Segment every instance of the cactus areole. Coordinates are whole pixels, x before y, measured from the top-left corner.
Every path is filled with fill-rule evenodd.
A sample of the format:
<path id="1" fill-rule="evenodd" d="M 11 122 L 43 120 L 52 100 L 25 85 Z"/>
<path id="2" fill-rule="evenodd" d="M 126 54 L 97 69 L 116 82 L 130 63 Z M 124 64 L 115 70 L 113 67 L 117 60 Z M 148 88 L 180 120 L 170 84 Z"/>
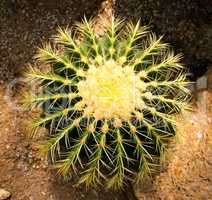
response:
<path id="1" fill-rule="evenodd" d="M 122 188 L 127 181 L 139 181 L 154 170 L 164 155 L 168 142 L 175 134 L 175 115 L 187 109 L 188 95 L 186 76 L 180 63 L 181 55 L 175 55 L 167 44 L 162 43 L 162 38 L 158 38 L 145 27 L 138 23 L 126 22 L 122 20 L 117 20 L 113 17 L 104 24 L 105 31 L 103 35 L 99 36 L 95 33 L 92 20 L 88 21 L 84 19 L 82 23 L 77 23 L 74 29 L 59 29 L 57 34 L 52 41 L 39 50 L 36 57 L 39 62 L 50 65 L 50 69 L 47 73 L 31 66 L 26 78 L 33 84 L 38 85 L 41 89 L 35 94 L 30 95 L 27 99 L 30 106 L 35 107 L 41 107 L 43 111 L 40 117 L 34 120 L 30 125 L 34 132 L 41 126 L 48 127 L 49 133 L 45 140 L 39 145 L 41 152 L 50 154 L 60 173 L 67 177 L 71 173 L 75 172 L 79 178 L 79 183 L 88 185 L 99 184 L 104 184 L 111 188 Z"/>

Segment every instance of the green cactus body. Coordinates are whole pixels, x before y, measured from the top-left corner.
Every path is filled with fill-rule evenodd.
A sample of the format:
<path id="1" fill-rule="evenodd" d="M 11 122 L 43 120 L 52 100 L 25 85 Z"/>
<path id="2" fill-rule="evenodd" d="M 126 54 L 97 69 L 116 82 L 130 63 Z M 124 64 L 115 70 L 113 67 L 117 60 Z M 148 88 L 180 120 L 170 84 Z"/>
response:
<path id="1" fill-rule="evenodd" d="M 30 125 L 35 129 L 41 126 L 48 127 L 50 132 L 47 138 L 40 146 L 40 150 L 45 153 L 50 152 L 53 161 L 58 168 L 58 172 L 66 176 L 73 171 L 79 175 L 79 182 L 88 185 L 101 183 L 113 188 L 121 188 L 128 181 L 139 181 L 145 175 L 151 172 L 159 162 L 164 153 L 168 140 L 175 135 L 175 114 L 181 112 L 187 107 L 188 95 L 186 76 L 183 72 L 183 68 L 179 61 L 181 56 L 173 53 L 167 45 L 161 42 L 161 38 L 157 39 L 155 35 L 139 24 L 126 23 L 122 20 L 116 20 L 112 17 L 109 21 L 105 22 L 105 33 L 101 36 L 96 35 L 91 22 L 84 19 L 83 23 L 76 24 L 75 30 L 59 29 L 58 35 L 53 38 L 54 47 L 50 44 L 45 45 L 37 54 L 37 60 L 51 65 L 51 70 L 45 73 L 32 67 L 26 76 L 32 83 L 40 86 L 42 90 L 35 95 L 31 95 L 29 104 L 33 107 L 39 107 L 43 108 L 43 114 Z"/>

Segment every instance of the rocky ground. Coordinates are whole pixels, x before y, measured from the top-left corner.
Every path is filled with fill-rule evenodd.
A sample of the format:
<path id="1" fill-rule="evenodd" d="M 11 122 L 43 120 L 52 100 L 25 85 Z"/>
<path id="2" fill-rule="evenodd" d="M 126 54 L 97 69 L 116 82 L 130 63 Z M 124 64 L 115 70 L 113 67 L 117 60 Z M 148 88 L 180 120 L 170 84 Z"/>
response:
<path id="1" fill-rule="evenodd" d="M 2 195 L 8 196 L 12 194 L 11 200 L 98 200 L 125 200 L 134 198 L 132 188 L 127 188 L 123 191 L 116 192 L 108 191 L 103 188 L 92 188 L 87 190 L 83 187 L 74 187 L 75 181 L 65 182 L 58 177 L 46 158 L 40 157 L 34 144 L 39 138 L 32 140 L 26 137 L 25 122 L 30 116 L 29 112 L 14 109 L 4 97 L 8 95 L 8 86 L 20 78 L 20 75 L 28 63 L 33 63 L 33 57 L 37 47 L 47 40 L 55 31 L 57 26 L 71 26 L 75 20 L 79 20 L 83 15 L 94 16 L 98 13 L 97 24 L 101 21 L 101 17 L 107 17 L 111 14 L 112 4 L 110 0 L 102 4 L 101 0 L 88 1 L 84 0 L 51 0 L 47 1 L 41 0 L 0 0 L 0 7 L 0 114 L 0 200 Z M 160 174 L 151 181 L 145 182 L 136 188 L 136 194 L 139 199 L 196 200 L 205 200 L 212 199 L 212 165 L 211 161 L 212 129 L 212 93 L 209 89 L 209 84 L 208 89 L 204 87 L 199 91 L 195 93 L 199 107 L 194 105 L 194 111 L 185 114 L 183 120 L 179 121 L 179 136 L 177 142 L 170 148 L 168 163 Z M 137 20 L 141 17 L 144 24 L 149 23 L 157 34 L 164 34 L 164 40 L 170 42 L 178 52 L 184 52 L 184 61 L 189 67 L 191 73 L 191 79 L 195 80 L 209 68 L 211 62 L 212 22 L 212 4 L 210 0 L 188 0 L 170 1 L 160 0 L 156 2 L 151 0 L 117 0 L 113 7 L 113 12 L 117 15 Z M 10 95 L 12 104 L 20 99 L 22 89 L 16 86 Z M 97 25 L 97 33 L 102 27 Z M 199 84 L 204 84 L 205 78 Z M 211 84 L 212 79 L 210 74 Z"/>
<path id="2" fill-rule="evenodd" d="M 11 199 L 14 200 L 88 200 L 127 200 L 129 196 L 125 191 L 115 192 L 109 191 L 104 188 L 92 188 L 88 190 L 83 187 L 75 187 L 76 182 L 74 177 L 68 182 L 66 182 L 56 175 L 56 171 L 52 168 L 50 163 L 47 158 L 39 156 L 35 144 L 41 140 L 45 130 L 39 132 L 41 137 L 33 139 L 27 137 L 25 126 L 26 126 L 25 122 L 31 118 L 31 114 L 26 111 L 17 111 L 18 103 L 20 99 L 22 91 L 20 86 L 14 90 L 11 96 L 12 107 L 11 105 L 6 97 L 8 94 L 5 85 L 0 84 L 0 139 L 0 187 L 9 191 L 12 195 Z M 1 189 L 0 192 L 0 200 L 2 200 L 1 197 Z M 130 189 L 127 192 L 132 193 Z"/>
<path id="3" fill-rule="evenodd" d="M 51 0 L 47 1 L 41 0 L 0 0 L 0 23 L 1 27 L 0 38 L 0 79 L 7 80 L 12 80 L 14 76 L 21 73 L 26 67 L 26 63 L 32 63 L 36 49 L 53 34 L 58 26 L 71 26 L 75 20 L 80 20 L 85 14 L 88 18 L 96 15 L 103 0 L 94 0 L 90 1 L 82 0 Z M 113 2 L 113 11 L 117 16 L 121 16 L 127 19 L 131 19 L 136 20 L 140 19 L 144 25 L 149 24 L 152 30 L 159 35 L 164 35 L 164 41 L 170 43 L 176 51 L 184 54 L 184 62 L 191 73 L 191 79 L 194 80 L 205 73 L 212 62 L 212 0 L 159 0 L 156 2 L 152 0 L 108 0 L 104 2 Z M 106 8 L 109 6 L 105 3 Z"/>
<path id="4" fill-rule="evenodd" d="M 96 15 L 102 1 L 103 0 L 92 0 L 91 2 L 86 0 L 58 0 L 56 1 L 52 0 L 48 1 L 42 0 L 0 0 L 0 24 L 1 28 L 0 35 L 0 79 L 7 80 L 11 80 L 25 69 L 27 63 L 33 62 L 33 56 L 35 53 L 38 46 L 39 46 L 55 33 L 58 26 L 71 26 L 76 21 L 81 19 L 85 14 L 88 18 Z"/>
<path id="5" fill-rule="evenodd" d="M 25 123 L 32 115 L 26 111 L 16 110 L 14 105 L 19 105 L 14 102 L 19 102 L 21 95 L 22 87 L 14 89 L 11 98 L 12 106 L 8 103 L 8 99 L 4 97 L 8 95 L 5 85 L 0 84 L 0 125 L 1 126 L 0 133 L 0 200 L 2 195 L 12 195 L 11 200 L 110 200 L 128 200 L 134 199 L 132 188 L 127 188 L 123 191 L 113 192 L 100 187 L 87 190 L 83 187 L 76 187 L 74 177 L 68 183 L 57 176 L 48 159 L 39 156 L 35 144 L 40 141 L 45 130 L 41 130 L 38 138 L 31 139 L 26 136 Z M 175 141 L 170 145 L 170 149 L 167 155 L 167 161 L 161 173 L 156 176 L 153 180 L 146 180 L 135 188 L 136 195 L 139 200 L 155 200 L 159 199 L 176 200 L 207 200 L 212 199 L 212 153 L 211 149 L 212 141 L 212 91 L 206 90 L 198 91 L 198 107 L 194 101 L 193 111 L 185 113 L 183 119 L 178 120 L 178 135 Z"/>
<path id="6" fill-rule="evenodd" d="M 125 18 L 130 19 L 136 20 L 140 19 L 143 24 L 148 24 L 152 27 L 150 28 L 159 35 L 163 35 L 165 41 L 170 43 L 176 51 L 184 54 L 184 62 L 188 68 L 191 73 L 191 79 L 194 80 L 203 75 L 211 65 L 212 61 L 212 0 L 156 0 L 158 1 L 150 0 L 116 0 L 114 8 L 116 14 Z"/>
<path id="7" fill-rule="evenodd" d="M 200 108 L 193 106 L 193 111 L 185 113 L 183 118 L 178 120 L 178 134 L 175 142 L 172 144 L 168 153 L 167 164 L 161 173 L 157 176 L 153 182 L 149 182 L 148 187 L 143 186 L 139 184 L 135 190 L 139 200 L 155 200 L 159 199 L 176 200 L 207 200 L 212 199 L 212 123 L 212 91 L 203 91 L 198 94 L 202 101 L 198 103 L 199 107 Z"/>

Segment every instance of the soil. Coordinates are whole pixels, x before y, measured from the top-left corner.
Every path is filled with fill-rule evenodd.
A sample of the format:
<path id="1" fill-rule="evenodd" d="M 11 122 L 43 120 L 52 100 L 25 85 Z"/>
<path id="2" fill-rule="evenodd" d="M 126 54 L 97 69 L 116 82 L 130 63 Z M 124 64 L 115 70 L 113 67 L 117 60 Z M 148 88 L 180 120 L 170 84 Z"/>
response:
<path id="1" fill-rule="evenodd" d="M 75 176 L 70 181 L 66 182 L 57 176 L 48 159 L 39 156 L 35 144 L 42 138 L 43 130 L 38 138 L 31 139 L 26 137 L 25 122 L 32 116 L 29 112 L 14 109 L 4 97 L 8 95 L 7 90 L 8 86 L 21 78 L 19 76 L 26 67 L 27 63 L 34 63 L 33 57 L 37 48 L 51 36 L 55 33 L 57 26 L 72 26 L 73 22 L 81 19 L 85 13 L 87 17 L 99 14 L 108 17 L 107 9 L 111 9 L 111 0 L 103 4 L 101 0 L 94 0 L 90 1 L 84 0 L 0 0 L 0 24 L 1 28 L 0 37 L 0 135 L 0 188 L 4 188 L 12 193 L 11 200 L 112 200 L 126 200 L 134 198 L 132 188 L 126 188 L 122 191 L 114 192 L 101 187 L 86 190 L 83 186 L 75 187 Z M 152 181 L 147 181 L 137 187 L 136 192 L 139 199 L 149 200 L 154 199 L 181 200 L 188 199 L 195 200 L 200 199 L 207 200 L 212 199 L 212 154 L 211 150 L 212 140 L 212 91 L 206 91 L 204 106 L 208 106 L 205 110 L 201 110 L 194 106 L 194 111 L 186 113 L 183 120 L 179 120 L 179 136 L 177 141 L 173 143 L 168 154 L 168 160 L 162 172 Z M 171 1 L 160 0 L 156 2 L 151 0 L 117 0 L 113 10 L 117 15 L 135 19 L 141 18 L 143 23 L 149 23 L 159 35 L 164 34 L 164 40 L 171 43 L 177 51 L 184 53 L 184 61 L 189 67 L 192 81 L 204 74 L 212 61 L 211 57 L 212 37 L 212 4 L 210 0 L 193 1 L 187 0 Z M 13 90 L 11 99 L 13 103 L 19 101 L 24 87 L 16 86 Z"/>
<path id="2" fill-rule="evenodd" d="M 126 190 L 113 192 L 101 187 L 87 189 L 82 186 L 76 187 L 76 181 L 75 177 L 66 182 L 56 174 L 56 171 L 52 167 L 48 159 L 40 156 L 35 145 L 35 144 L 41 140 L 45 130 L 40 130 L 40 136 L 34 139 L 27 137 L 25 126 L 26 126 L 26 121 L 30 119 L 31 114 L 26 111 L 17 111 L 15 108 L 16 103 L 20 102 L 23 86 L 16 87 L 16 90 L 13 90 L 13 95 L 11 95 L 11 102 L 13 106 L 11 105 L 6 97 L 8 94 L 4 85 L 0 84 L 0 138 L 1 136 L 0 145 L 0 188 L 5 188 L 13 194 L 11 200 L 86 200 L 125 200 L 129 199 L 131 194 L 134 194 L 130 188 Z M 125 193 L 128 191 L 129 194 Z"/>
<path id="3" fill-rule="evenodd" d="M 203 75 L 211 65 L 212 61 L 212 0 L 156 0 L 158 1 L 150 0 L 116 0 L 114 8 L 115 12 L 117 16 L 121 16 L 127 19 L 131 19 L 136 21 L 141 19 L 142 24 L 146 25 L 149 24 L 151 28 L 151 30 L 161 36 L 162 34 L 164 37 L 164 41 L 170 43 L 173 47 L 175 51 L 179 53 L 183 53 L 184 57 L 183 62 L 188 68 L 190 73 L 190 78 L 194 80 Z"/>
<path id="4" fill-rule="evenodd" d="M 12 195 L 11 200 L 101 200 L 127 200 L 135 199 L 132 188 L 126 188 L 122 191 L 113 192 L 101 187 L 87 189 L 82 186 L 75 187 L 76 181 L 75 177 L 66 182 L 63 179 L 56 175 L 56 171 L 52 167 L 48 159 L 43 157 L 38 154 L 35 144 L 41 140 L 45 130 L 41 130 L 39 136 L 33 139 L 27 137 L 25 126 L 25 122 L 33 115 L 26 111 L 16 110 L 15 107 L 8 104 L 8 99 L 4 98 L 9 94 L 2 83 L 0 86 L 0 128 L 0 188 L 4 188 L 11 192 Z M 205 91 L 201 94 L 204 100 L 205 110 L 199 109 L 193 105 L 193 111 L 184 113 L 183 118 L 178 120 L 178 135 L 175 141 L 170 145 L 170 149 L 167 154 L 167 161 L 161 173 L 151 180 L 146 180 L 135 188 L 136 194 L 139 200 L 155 200 L 159 199 L 176 200 L 208 200 L 212 199 L 212 151 L 211 147 L 212 143 L 212 91 Z M 18 105 L 24 86 L 15 87 L 11 96 L 11 101 L 13 105 Z"/>
<path id="5" fill-rule="evenodd" d="M 38 142 L 39 138 L 33 140 L 26 137 L 25 122 L 32 116 L 25 111 L 16 110 L 9 102 L 15 105 L 21 98 L 21 91 L 27 88 L 21 86 L 21 76 L 19 76 L 26 67 L 29 62 L 33 63 L 33 57 L 38 46 L 47 41 L 50 36 L 54 34 L 58 26 L 72 26 L 74 21 L 81 20 L 84 14 L 88 17 L 97 15 L 96 22 L 102 17 L 106 17 L 109 15 L 111 6 L 109 1 L 101 5 L 102 1 L 98 0 L 90 2 L 84 0 L 76 1 L 48 1 L 40 0 L 36 1 L 30 0 L 4 0 L 0 2 L 0 23 L 3 29 L 0 34 L 0 119 L 0 123 L 1 127 L 0 132 L 1 139 L 0 144 L 0 188 L 5 188 L 12 193 L 11 200 L 59 200 L 61 199 L 66 200 L 70 199 L 77 200 L 93 200 L 97 199 L 108 200 L 128 200 L 133 193 L 131 188 L 127 188 L 128 194 L 126 194 L 126 190 L 113 192 L 101 187 L 88 189 L 75 186 L 76 182 L 75 177 L 66 182 L 61 178 L 57 176 L 48 159 L 39 156 L 34 143 Z M 6 98 L 8 89 L 13 92 L 9 94 L 10 100 Z M 16 87 L 9 87 L 14 84 Z"/>
<path id="6" fill-rule="evenodd" d="M 88 18 L 96 15 L 101 4 L 102 0 L 94 0 L 90 1 L 84 0 L 39 0 L 0 0 L 0 24 L 1 28 L 0 35 L 0 79 L 10 81 L 27 67 L 27 63 L 32 63 L 36 50 L 54 34 L 59 26 L 63 27 L 70 26 L 76 21 L 79 21 L 85 14 Z"/>
<path id="7" fill-rule="evenodd" d="M 185 113 L 178 121 L 178 130 L 176 140 L 171 145 L 167 155 L 167 161 L 166 166 L 160 174 L 156 176 L 154 181 L 148 180 L 148 188 L 143 182 L 143 185 L 138 185 L 135 190 L 139 199 L 140 200 L 157 200 L 161 199 L 174 200 L 208 200 L 212 199 L 212 128 L 212 91 L 204 91 L 199 93 L 204 99 L 204 109 L 202 104 L 199 108 L 193 105 L 193 111 Z"/>

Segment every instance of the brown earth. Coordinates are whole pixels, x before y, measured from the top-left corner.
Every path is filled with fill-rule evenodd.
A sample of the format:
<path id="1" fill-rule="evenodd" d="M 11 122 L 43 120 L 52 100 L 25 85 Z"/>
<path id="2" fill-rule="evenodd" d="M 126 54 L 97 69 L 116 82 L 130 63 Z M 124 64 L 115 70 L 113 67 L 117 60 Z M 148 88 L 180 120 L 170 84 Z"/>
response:
<path id="1" fill-rule="evenodd" d="M 206 72 L 208 68 L 212 68 L 212 6 L 212 0 L 156 0 L 158 1 L 150 0 L 116 0 L 115 3 L 114 10 L 117 16 L 123 17 L 127 19 L 131 19 L 136 21 L 140 19 L 142 24 L 150 26 L 152 31 L 159 35 L 163 35 L 164 41 L 170 43 L 174 48 L 177 53 L 183 53 L 184 57 L 183 62 L 190 73 L 190 79 L 195 80 Z"/>
<path id="2" fill-rule="evenodd" d="M 33 57 L 38 47 L 48 40 L 52 35 L 56 33 L 58 26 L 63 27 L 72 26 L 74 22 L 81 20 L 84 15 L 89 18 L 90 17 L 96 16 L 103 0 L 94 0 L 90 1 L 84 0 L 0 0 L 0 25 L 1 29 L 0 34 L 0 79 L 10 81 L 24 69 L 26 68 L 26 64 L 33 62 Z"/>
<path id="3" fill-rule="evenodd" d="M 113 192 L 101 187 L 95 188 L 91 188 L 87 190 L 83 186 L 75 187 L 75 176 L 68 183 L 57 176 L 48 159 L 39 156 L 35 145 L 42 137 L 44 130 L 40 132 L 40 137 L 32 139 L 26 137 L 25 122 L 32 116 L 26 111 L 16 110 L 14 105 L 19 101 L 21 94 L 22 87 L 16 87 L 13 91 L 10 101 L 4 97 L 8 96 L 7 88 L 2 83 L 0 86 L 0 134 L 1 138 L 0 143 L 0 188 L 4 188 L 8 190 L 12 193 L 12 200 L 100 200 L 122 200 L 133 199 L 133 192 L 131 188 L 127 188 L 123 191 Z M 212 199 L 212 109 L 212 92 L 203 91 L 201 95 L 203 95 L 205 108 L 198 109 L 194 106 L 194 111 L 185 113 L 182 119 L 179 119 L 178 126 L 179 127 L 178 134 L 175 141 L 170 145 L 170 149 L 167 155 L 167 162 L 164 167 L 162 172 L 152 181 L 148 180 L 137 186 L 135 190 L 139 200 L 155 200 L 159 199 L 170 200 L 208 200 Z"/>
<path id="4" fill-rule="evenodd" d="M 88 190 L 82 186 L 78 187 L 75 186 L 76 182 L 74 177 L 68 182 L 66 182 L 56 175 L 55 169 L 52 169 L 51 165 L 47 158 L 40 157 L 34 144 L 41 138 L 31 139 L 26 136 L 25 122 L 30 118 L 30 114 L 26 111 L 15 110 L 19 106 L 15 102 L 19 102 L 21 94 L 21 87 L 17 88 L 13 92 L 13 97 L 11 94 L 11 101 L 5 98 L 8 94 L 4 86 L 0 83 L 0 139 L 0 188 L 4 188 L 12 193 L 12 200 L 86 200 L 128 200 L 130 194 L 126 194 L 126 190 L 124 191 L 113 192 L 101 187 L 95 188 L 91 188 Z M 40 137 L 42 137 L 43 131 L 40 132 Z M 129 188 L 127 193 L 132 193 Z"/>
<path id="5" fill-rule="evenodd" d="M 77 200 L 93 200 L 97 199 L 108 200 L 129 199 L 133 192 L 128 188 L 129 195 L 124 191 L 113 192 L 101 187 L 88 189 L 74 186 L 76 182 L 74 177 L 67 183 L 55 174 L 57 173 L 51 167 L 47 158 L 43 158 L 38 155 L 37 150 L 33 145 L 39 138 L 32 140 L 26 137 L 25 125 L 24 121 L 30 118 L 30 114 L 25 111 L 18 110 L 15 108 L 20 99 L 22 88 L 20 83 L 21 79 L 18 75 L 26 66 L 29 61 L 33 61 L 33 56 L 38 46 L 50 36 L 55 33 L 57 26 L 71 26 L 73 22 L 79 20 L 85 14 L 87 17 L 96 15 L 96 24 L 103 17 L 107 17 L 111 11 L 111 0 L 102 3 L 102 0 L 97 0 L 90 2 L 84 0 L 76 1 L 51 1 L 37 0 L 39 1 L 27 0 L 4 0 L 0 2 L 0 15 L 1 19 L 0 23 L 3 28 L 0 34 L 1 39 L 0 42 L 0 99 L 0 123 L 1 127 L 0 132 L 1 139 L 0 144 L 0 188 L 5 188 L 12 193 L 11 200 L 66 200 L 70 199 Z M 100 27 L 96 26 L 97 32 Z M 9 87 L 14 84 L 16 87 Z M 10 96 L 10 99 L 4 98 Z"/>
<path id="6" fill-rule="evenodd" d="M 145 187 L 141 185 L 137 185 L 136 192 L 139 200 L 155 200 L 159 199 L 170 200 L 208 200 L 212 199 L 212 91 L 202 91 L 197 95 L 201 95 L 203 99 L 199 108 L 193 107 L 194 111 L 190 112 L 186 112 L 182 118 L 178 120 L 178 133 L 176 139 L 171 146 L 167 156 L 166 168 L 157 176 L 153 182 L 148 181 L 149 185 Z"/>
<path id="7" fill-rule="evenodd" d="M 102 15 L 106 10 L 111 8 L 110 4 L 105 3 L 102 9 L 98 12 L 102 0 L 96 0 L 89 1 L 83 0 L 51 0 L 47 1 L 43 0 L 0 0 L 0 24 L 1 28 L 0 37 L 0 84 L 0 187 L 9 190 L 12 194 L 12 200 L 110 200 L 125 200 L 133 198 L 133 193 L 130 187 L 123 191 L 115 192 L 109 191 L 104 188 L 92 188 L 88 190 L 82 186 L 78 187 L 75 186 L 75 178 L 68 182 L 61 180 L 52 168 L 47 159 L 39 156 L 34 144 L 39 138 L 33 140 L 26 137 L 26 132 L 24 128 L 24 123 L 30 116 L 29 112 L 14 109 L 14 107 L 8 104 L 9 100 L 4 98 L 7 94 L 7 89 L 14 79 L 26 66 L 27 62 L 33 62 L 33 56 L 38 46 L 49 38 L 55 31 L 58 25 L 63 26 L 72 25 L 74 21 L 79 20 L 85 13 L 87 17 L 94 16 L 98 13 Z M 189 199 L 194 200 L 208 200 L 212 199 L 212 147 L 212 92 L 206 92 L 200 96 L 205 100 L 198 110 L 195 106 L 193 112 L 186 113 L 183 120 L 179 121 L 179 135 L 178 139 L 169 152 L 169 158 L 161 174 L 156 177 L 154 181 L 145 182 L 136 189 L 136 193 L 139 199 L 149 199 L 185 200 Z M 134 16 L 137 20 L 141 15 L 141 11 L 145 9 L 145 16 L 151 16 L 153 11 L 153 20 L 163 33 L 177 39 L 185 41 L 178 50 L 181 51 L 181 47 L 185 47 L 184 52 L 189 60 L 194 60 L 190 57 L 190 52 L 196 52 L 195 56 L 199 58 L 203 57 L 208 58 L 211 54 L 206 47 L 209 43 L 211 35 L 209 31 L 205 31 L 203 37 L 199 31 L 202 27 L 206 27 L 211 22 L 204 22 L 200 27 L 196 21 L 192 21 L 193 27 L 188 19 L 184 22 L 188 25 L 182 27 L 190 27 L 191 34 L 184 31 L 176 30 L 169 27 L 176 27 L 172 20 L 178 24 L 178 19 L 173 17 L 171 10 L 167 8 L 163 15 L 157 15 L 163 8 L 164 3 L 159 6 L 150 0 L 145 4 L 135 0 L 122 2 L 117 0 L 115 9 L 116 13 L 125 17 Z M 13 97 L 12 102 L 19 100 L 21 95 L 21 88 L 16 87 L 12 93 Z M 179 4 L 176 16 L 182 16 L 179 12 L 184 12 L 180 5 L 191 5 L 190 13 L 193 12 L 192 1 L 187 3 Z M 194 49 L 185 43 L 197 44 Z M 166 24 L 166 19 L 169 13 L 171 17 Z M 204 37 L 203 46 L 199 39 Z M 184 38 L 190 37 L 192 34 L 191 41 Z M 202 75 L 198 70 L 195 74 Z M 208 12 L 210 15 L 210 6 L 208 6 Z M 205 16 L 205 10 L 202 15 L 200 11 L 201 16 Z M 202 19 L 196 15 L 195 19 Z M 164 18 L 161 23 L 160 17 Z M 134 2 L 139 2 L 137 6 Z M 154 8 L 149 7 L 154 4 Z M 143 3 L 148 1 L 142 0 Z M 10 82 L 2 82 L 6 80 Z"/>

